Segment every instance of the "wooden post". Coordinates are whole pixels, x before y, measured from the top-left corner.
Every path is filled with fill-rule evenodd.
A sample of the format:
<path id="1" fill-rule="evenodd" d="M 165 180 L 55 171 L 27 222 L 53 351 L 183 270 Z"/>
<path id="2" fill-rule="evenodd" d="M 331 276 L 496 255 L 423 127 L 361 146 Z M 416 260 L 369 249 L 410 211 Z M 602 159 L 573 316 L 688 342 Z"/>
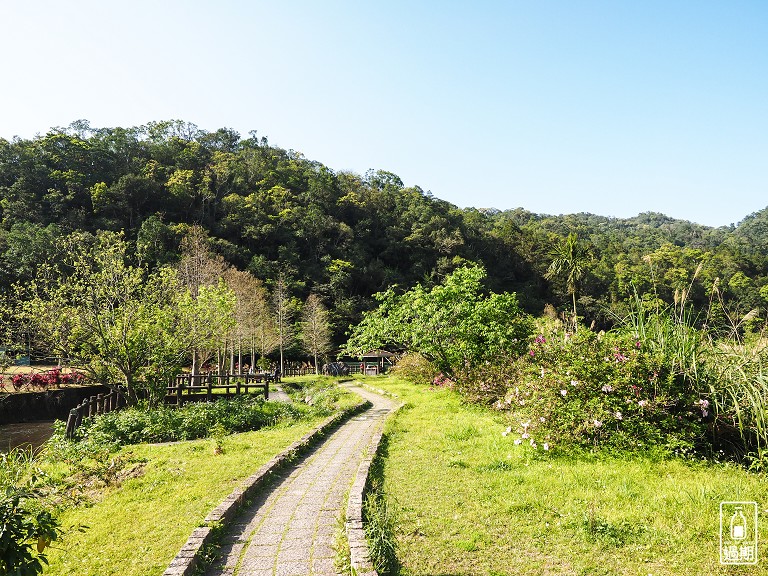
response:
<path id="1" fill-rule="evenodd" d="M 104 395 L 102 394 L 97 394 L 96 399 L 96 414 L 100 414 L 104 413 Z"/>
<path id="2" fill-rule="evenodd" d="M 72 439 L 77 426 L 78 412 L 77 407 L 70 410 L 66 425 L 65 438 Z"/>
<path id="3" fill-rule="evenodd" d="M 77 412 L 77 416 L 75 426 L 75 428 L 79 427 L 82 421 L 83 414 L 86 408 L 85 400 L 76 408 Z"/>
<path id="4" fill-rule="evenodd" d="M 177 406 L 179 407 L 183 406 L 183 399 L 182 395 L 183 391 L 183 387 L 181 381 L 177 379 L 176 386 L 176 398 Z"/>
<path id="5" fill-rule="evenodd" d="M 206 397 L 208 402 L 212 402 L 212 381 L 209 379 L 207 383 L 207 393 Z"/>

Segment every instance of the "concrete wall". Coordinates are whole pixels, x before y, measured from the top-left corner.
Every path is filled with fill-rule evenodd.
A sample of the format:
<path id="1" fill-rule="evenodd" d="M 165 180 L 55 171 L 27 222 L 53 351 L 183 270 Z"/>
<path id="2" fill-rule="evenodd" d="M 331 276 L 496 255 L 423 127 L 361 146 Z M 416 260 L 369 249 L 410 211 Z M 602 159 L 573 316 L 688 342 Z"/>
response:
<path id="1" fill-rule="evenodd" d="M 4 397 L 0 394 L 0 424 L 26 422 L 57 419 L 66 421 L 70 410 L 79 404 L 84 399 L 90 396 L 102 393 L 108 393 L 109 389 L 103 385 L 66 388 L 41 392 L 12 393 Z"/>

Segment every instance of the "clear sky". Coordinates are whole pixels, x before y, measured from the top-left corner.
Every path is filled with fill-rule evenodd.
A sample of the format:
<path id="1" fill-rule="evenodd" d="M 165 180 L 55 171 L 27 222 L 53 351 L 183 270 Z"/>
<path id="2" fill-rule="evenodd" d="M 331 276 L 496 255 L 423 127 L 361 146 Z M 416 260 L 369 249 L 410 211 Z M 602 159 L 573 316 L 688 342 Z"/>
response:
<path id="1" fill-rule="evenodd" d="M 728 225 L 768 205 L 768 3 L 764 0 L 471 0 L 310 0 L 130 0 L 0 0 L 0 138 L 27 137 L 85 118 L 95 127 L 136 126 L 155 120 L 183 119 L 210 131 L 229 126 L 245 137 L 252 129 L 276 146 L 293 149 L 336 170 L 386 169 L 458 206 L 521 208 L 548 214 L 586 212 L 623 218 L 651 210 L 709 225 Z"/>

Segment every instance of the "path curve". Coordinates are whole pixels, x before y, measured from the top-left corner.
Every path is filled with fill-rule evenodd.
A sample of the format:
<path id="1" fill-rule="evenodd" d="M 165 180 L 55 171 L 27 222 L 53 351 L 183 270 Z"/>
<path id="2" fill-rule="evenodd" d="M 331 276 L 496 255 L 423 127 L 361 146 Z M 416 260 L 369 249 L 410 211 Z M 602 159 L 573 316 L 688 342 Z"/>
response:
<path id="1" fill-rule="evenodd" d="M 273 483 L 261 493 L 249 507 L 245 508 L 228 528 L 222 542 L 220 558 L 206 571 L 206 576 L 335 576 L 334 559 L 336 555 L 334 546 L 342 515 L 347 505 L 346 497 L 362 460 L 371 450 L 371 439 L 383 427 L 384 421 L 395 405 L 392 400 L 356 386 L 347 388 L 372 403 L 372 407 L 342 424 L 321 443 L 314 447 L 293 465 L 280 472 Z"/>

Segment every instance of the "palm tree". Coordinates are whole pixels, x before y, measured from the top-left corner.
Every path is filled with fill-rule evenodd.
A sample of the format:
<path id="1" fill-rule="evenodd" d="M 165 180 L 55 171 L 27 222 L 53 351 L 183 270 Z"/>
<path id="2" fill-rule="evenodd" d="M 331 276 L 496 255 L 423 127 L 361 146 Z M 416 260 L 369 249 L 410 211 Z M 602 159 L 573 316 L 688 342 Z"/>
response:
<path id="1" fill-rule="evenodd" d="M 587 248 L 579 242 L 576 234 L 572 233 L 567 236 L 564 242 L 556 247 L 551 254 L 552 260 L 546 274 L 546 278 L 564 277 L 568 292 L 572 295 L 573 311 L 573 320 L 574 332 L 577 328 L 576 291 L 578 283 L 584 275 L 589 254 Z"/>

